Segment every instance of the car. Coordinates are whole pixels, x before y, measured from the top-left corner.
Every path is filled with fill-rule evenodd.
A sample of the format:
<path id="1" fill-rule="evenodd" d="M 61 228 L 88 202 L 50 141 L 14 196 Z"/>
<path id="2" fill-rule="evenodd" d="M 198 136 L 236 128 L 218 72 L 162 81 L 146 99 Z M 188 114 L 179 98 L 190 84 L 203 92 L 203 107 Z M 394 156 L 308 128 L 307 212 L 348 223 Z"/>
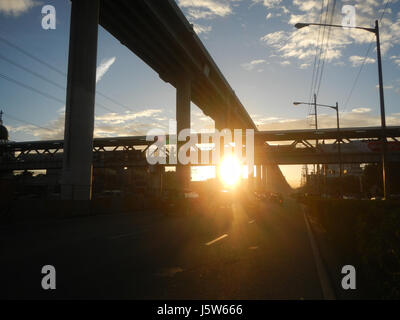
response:
<path id="1" fill-rule="evenodd" d="M 273 203 L 279 204 L 279 205 L 283 206 L 283 196 L 279 193 L 271 193 L 269 197 L 269 201 Z"/>
<path id="2" fill-rule="evenodd" d="M 191 212 L 191 208 L 196 208 L 195 202 L 199 200 L 199 194 L 193 191 L 189 190 L 166 190 L 162 193 L 160 202 L 161 208 L 166 214 L 174 213 L 177 214 L 188 214 Z"/>

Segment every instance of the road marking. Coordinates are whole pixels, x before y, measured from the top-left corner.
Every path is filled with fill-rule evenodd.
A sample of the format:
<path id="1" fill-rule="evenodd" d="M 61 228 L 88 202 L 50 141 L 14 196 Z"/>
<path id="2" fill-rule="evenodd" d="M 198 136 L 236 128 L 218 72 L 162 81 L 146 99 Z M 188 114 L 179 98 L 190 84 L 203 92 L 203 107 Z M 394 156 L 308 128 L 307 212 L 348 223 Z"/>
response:
<path id="1" fill-rule="evenodd" d="M 109 237 L 107 237 L 111 240 L 113 240 L 121 238 L 135 236 L 143 234 L 145 231 L 146 230 L 141 230 L 143 231 L 140 231 L 132 233 L 121 234 Z"/>
<path id="2" fill-rule="evenodd" d="M 323 295 L 324 300 L 336 300 L 336 298 L 330 282 L 329 277 L 324 265 L 318 248 L 310 226 L 308 218 L 303 208 L 303 214 L 305 222 L 307 229 L 307 231 L 311 245 L 315 263 Z"/>
<path id="3" fill-rule="evenodd" d="M 171 267 L 173 268 L 169 268 L 163 269 L 158 273 L 155 275 L 162 277 L 174 277 L 175 275 L 184 271 L 182 268 L 178 267 Z"/>
<path id="4" fill-rule="evenodd" d="M 225 234 L 205 244 L 207 246 L 209 246 L 229 236 L 227 235 L 229 234 Z"/>

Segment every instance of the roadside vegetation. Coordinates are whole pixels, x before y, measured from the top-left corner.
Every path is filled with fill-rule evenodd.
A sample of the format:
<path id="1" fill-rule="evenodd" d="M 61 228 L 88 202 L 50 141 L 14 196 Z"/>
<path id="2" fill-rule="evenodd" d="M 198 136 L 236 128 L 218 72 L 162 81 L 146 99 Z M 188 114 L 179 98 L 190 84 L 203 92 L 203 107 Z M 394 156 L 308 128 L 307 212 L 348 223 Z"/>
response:
<path id="1" fill-rule="evenodd" d="M 307 207 L 308 214 L 322 225 L 327 232 L 328 240 L 342 261 L 355 261 L 361 270 L 361 276 L 368 284 L 368 289 L 366 293 L 366 298 L 388 299 L 400 299 L 400 201 L 341 200 L 308 198 L 302 200 Z"/>

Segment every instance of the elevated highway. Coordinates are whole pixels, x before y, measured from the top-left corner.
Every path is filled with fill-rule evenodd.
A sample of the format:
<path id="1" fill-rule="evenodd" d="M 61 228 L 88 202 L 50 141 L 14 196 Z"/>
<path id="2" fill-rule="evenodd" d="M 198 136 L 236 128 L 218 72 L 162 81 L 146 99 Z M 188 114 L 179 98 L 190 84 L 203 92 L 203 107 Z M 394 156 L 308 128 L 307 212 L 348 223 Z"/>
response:
<path id="1" fill-rule="evenodd" d="M 220 129 L 227 128 L 258 129 L 233 90 L 196 34 L 193 27 L 173 0 L 72 0 L 69 51 L 63 161 L 62 194 L 63 199 L 85 200 L 91 198 L 92 181 L 94 110 L 94 102 L 95 98 L 98 25 L 100 25 L 153 69 L 161 78 L 176 88 L 176 110 L 177 132 L 191 128 L 190 112 L 191 102 L 195 103 L 204 113 L 214 119 L 216 128 Z M 191 180 L 189 167 L 178 164 L 176 171 L 183 187 Z"/>
<path id="2" fill-rule="evenodd" d="M 191 82 L 191 100 L 208 116 L 221 123 L 224 128 L 251 128 L 257 131 L 257 128 L 244 107 L 227 81 L 211 56 L 182 12 L 177 5 L 174 0 L 166 0 L 162 1 L 156 0 L 101 0 L 100 5 L 99 24 L 159 74 L 160 78 L 179 89 L 182 76 Z"/>

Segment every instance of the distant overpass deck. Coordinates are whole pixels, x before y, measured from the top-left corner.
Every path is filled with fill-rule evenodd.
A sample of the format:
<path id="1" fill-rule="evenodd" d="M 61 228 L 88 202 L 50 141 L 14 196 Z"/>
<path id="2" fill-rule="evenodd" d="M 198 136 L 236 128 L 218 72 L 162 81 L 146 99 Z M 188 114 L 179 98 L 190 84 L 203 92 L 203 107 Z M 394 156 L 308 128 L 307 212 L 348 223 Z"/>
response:
<path id="1" fill-rule="evenodd" d="M 324 140 L 345 139 L 374 139 L 380 138 L 383 132 L 386 138 L 400 138 L 400 126 L 388 126 L 384 131 L 379 127 L 367 127 L 341 128 L 339 132 L 335 129 L 320 129 L 316 130 L 312 129 L 304 130 L 284 130 L 260 131 L 255 133 L 255 140 L 258 142 L 268 142 L 281 141 L 326 139 Z M 94 138 L 93 143 L 93 148 L 96 149 L 108 147 L 115 148 L 128 148 L 136 146 L 144 146 L 154 143 L 150 141 L 146 141 L 146 136 L 127 136 L 125 137 L 112 137 Z M 63 149 L 64 140 L 40 140 L 38 141 L 33 141 L 15 142 L 11 141 L 0 145 L 0 148 L 5 148 L 14 152 L 18 151 L 39 149 L 46 150 Z M 201 141 L 200 136 L 197 141 Z"/>
<path id="2" fill-rule="evenodd" d="M 323 139 L 327 140 L 346 139 L 370 139 L 382 137 L 382 133 L 387 138 L 396 138 L 400 137 L 400 126 L 388 126 L 384 131 L 379 127 L 362 127 L 342 128 L 338 131 L 336 128 L 322 129 L 314 130 L 316 129 L 294 130 L 284 130 L 262 131 L 256 133 L 256 138 L 260 140 L 269 142 L 278 141 L 303 140 L 310 140 Z"/>
<path id="3" fill-rule="evenodd" d="M 255 133 L 255 164 L 287 164 L 338 163 L 339 159 L 337 151 L 317 150 L 312 147 L 298 148 L 294 145 L 276 148 L 267 146 L 267 142 L 280 141 L 297 141 L 317 139 L 331 140 L 340 139 L 379 139 L 383 133 L 388 138 L 400 138 L 400 127 L 387 127 L 384 132 L 378 127 L 370 127 L 368 128 L 342 128 L 339 133 L 336 129 L 304 130 L 274 131 L 263 131 Z M 49 140 L 45 141 L 9 142 L 0 144 L 0 153 L 4 155 L 0 159 L 0 170 L 15 170 L 34 169 L 61 168 L 64 143 L 64 140 Z M 142 152 L 145 147 L 153 143 L 153 141 L 147 141 L 145 136 L 133 136 L 129 137 L 95 138 L 93 142 L 93 167 L 104 167 L 147 166 L 147 162 Z M 347 152 L 343 151 L 341 156 L 344 163 L 378 163 L 381 156 L 379 150 L 364 152 L 359 150 Z M 400 153 L 396 150 L 388 155 L 388 161 L 400 162 Z M 197 141 L 201 141 L 200 136 Z"/>

